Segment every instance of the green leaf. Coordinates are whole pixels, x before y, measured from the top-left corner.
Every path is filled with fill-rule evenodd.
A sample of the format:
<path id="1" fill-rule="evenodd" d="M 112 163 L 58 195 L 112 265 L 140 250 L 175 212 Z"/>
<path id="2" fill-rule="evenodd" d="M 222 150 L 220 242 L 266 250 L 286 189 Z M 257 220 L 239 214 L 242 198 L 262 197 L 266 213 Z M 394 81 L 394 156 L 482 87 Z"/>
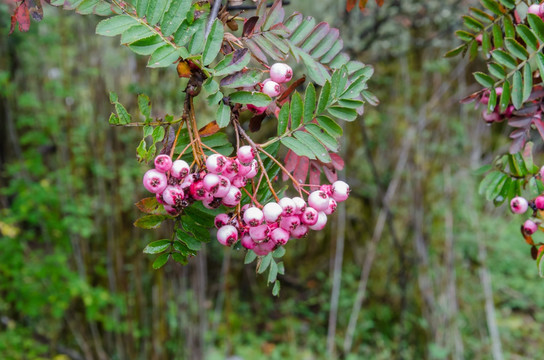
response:
<path id="1" fill-rule="evenodd" d="M 338 106 L 331 106 L 326 110 L 330 113 L 329 114 L 340 119 L 351 122 L 355 120 L 358 116 L 357 112 L 353 109 L 346 108 Z"/>
<path id="2" fill-rule="evenodd" d="M 164 42 L 158 34 L 154 36 L 150 37 L 131 43 L 129 47 L 133 52 L 139 55 L 145 55 L 143 56 L 151 55 L 158 48 L 164 45 Z"/>
<path id="3" fill-rule="evenodd" d="M 319 125 L 332 136 L 334 137 L 338 137 L 342 136 L 343 132 L 342 128 L 332 119 L 330 117 L 326 116 L 322 115 L 324 116 L 318 116 L 317 119 Z"/>
<path id="4" fill-rule="evenodd" d="M 163 35 L 167 37 L 175 33 L 187 16 L 187 14 L 191 6 L 191 0 L 173 0 L 170 5 L 161 22 L 161 30 Z"/>
<path id="5" fill-rule="evenodd" d="M 216 18 L 212 26 L 211 31 L 206 41 L 202 58 L 203 65 L 207 65 L 211 63 L 215 58 L 219 52 L 221 45 L 223 41 L 224 32 L 223 23 Z"/>
<path id="6" fill-rule="evenodd" d="M 533 33 L 527 26 L 523 24 L 519 24 L 516 28 L 516 31 L 523 40 L 527 46 L 531 48 L 536 51 L 538 48 L 538 41 L 534 34 Z"/>
<path id="7" fill-rule="evenodd" d="M 490 37 L 488 33 L 486 32 L 484 32 L 482 36 L 482 52 L 488 57 L 490 52 L 492 49 L 492 47 Z"/>
<path id="8" fill-rule="evenodd" d="M 531 28 L 535 34 L 541 42 L 544 42 L 544 21 L 538 16 L 534 14 L 528 14 L 527 19 Z"/>
<path id="9" fill-rule="evenodd" d="M 152 265 L 153 269 L 158 269 L 165 265 L 168 260 L 170 256 L 169 252 L 161 255 L 156 258 Z"/>
<path id="10" fill-rule="evenodd" d="M 258 264 L 258 268 L 257 272 L 260 274 L 264 273 L 272 261 L 272 255 L 270 252 L 269 254 L 261 258 L 261 261 L 259 265 Z"/>
<path id="11" fill-rule="evenodd" d="M 498 49 L 503 47 L 503 33 L 501 27 L 496 23 L 495 23 L 492 28 L 493 38 L 494 46 L 497 50 Z"/>
<path id="12" fill-rule="evenodd" d="M 148 96 L 144 94 L 139 94 L 138 97 L 138 104 L 140 112 L 143 115 L 147 118 L 149 118 L 151 113 L 151 105 L 150 100 Z"/>
<path id="13" fill-rule="evenodd" d="M 497 102 L 497 96 L 496 91 L 493 87 L 490 92 L 490 94 L 487 106 L 487 111 L 489 114 L 493 112 L 496 106 Z"/>
<path id="14" fill-rule="evenodd" d="M 325 109 L 329 103 L 330 101 L 331 89 L 331 85 L 330 81 L 326 81 L 321 90 L 317 106 L 316 114 L 321 114 Z"/>
<path id="15" fill-rule="evenodd" d="M 253 262 L 257 257 L 257 255 L 252 250 L 248 250 L 245 257 L 244 262 L 244 264 L 249 264 Z"/>
<path id="16" fill-rule="evenodd" d="M 465 26 L 466 26 L 470 29 L 477 32 L 482 30 L 484 29 L 484 25 L 482 23 L 475 19 L 467 15 L 466 14 L 463 18 Z"/>
<path id="17" fill-rule="evenodd" d="M 331 159 L 329 154 L 326 148 L 313 136 L 310 133 L 302 131 L 298 131 L 294 133 L 294 137 L 300 141 L 300 142 L 306 146 L 316 155 L 317 159 L 325 163 L 330 163 Z"/>
<path id="18" fill-rule="evenodd" d="M 502 50 L 495 50 L 491 53 L 494 60 L 495 60 L 500 64 L 505 66 L 511 69 L 515 69 L 517 66 L 517 61 L 510 55 L 504 51 Z"/>
<path id="19" fill-rule="evenodd" d="M 176 234 L 177 238 L 183 243 L 191 250 L 198 251 L 202 248 L 201 247 L 202 242 L 197 239 L 192 235 L 180 229 L 179 228 L 176 232 Z"/>
<path id="20" fill-rule="evenodd" d="M 503 91 L 500 98 L 499 105 L 499 110 L 501 113 L 505 111 L 508 106 L 510 102 L 510 97 L 511 89 L 509 81 L 505 81 L 502 87 Z"/>
<path id="21" fill-rule="evenodd" d="M 334 137 L 329 134 L 322 128 L 315 124 L 309 124 L 305 126 L 305 129 L 324 145 L 328 148 L 334 152 L 338 152 L 338 143 Z"/>
<path id="22" fill-rule="evenodd" d="M 229 95 L 230 100 L 234 103 L 245 104 L 251 104 L 258 107 L 268 106 L 271 102 L 271 98 L 267 95 L 263 93 L 259 92 L 237 91 Z"/>
<path id="23" fill-rule="evenodd" d="M 272 283 L 276 281 L 278 272 L 278 268 L 276 263 L 274 262 L 276 261 L 271 261 L 270 266 L 269 274 L 267 283 Z"/>
<path id="24" fill-rule="evenodd" d="M 127 111 L 123 105 L 119 103 L 115 103 L 114 107 L 115 107 L 116 112 L 119 119 L 119 123 L 125 125 L 125 124 L 129 124 L 131 121 L 131 116 Z"/>
<path id="25" fill-rule="evenodd" d="M 217 110 L 216 115 L 216 119 L 217 125 L 221 128 L 226 127 L 230 122 L 230 116 L 231 114 L 230 107 L 224 104 L 225 103 L 220 103 L 219 107 Z"/>
<path id="26" fill-rule="evenodd" d="M 494 76 L 500 79 L 504 79 L 506 76 L 506 71 L 503 66 L 496 63 L 489 63 L 488 66 L 489 73 Z"/>
<path id="27" fill-rule="evenodd" d="M 223 78 L 220 83 L 222 87 L 231 88 L 250 87 L 254 86 L 258 84 L 263 74 L 261 70 L 252 70 L 244 69 L 234 73 Z"/>
<path id="28" fill-rule="evenodd" d="M 463 41 L 467 42 L 472 41 L 474 40 L 475 36 L 475 35 L 466 31 L 462 30 L 458 30 L 456 31 L 455 32 L 456 36 Z"/>
<path id="29" fill-rule="evenodd" d="M 338 105 L 345 108 L 356 109 L 357 109 L 364 105 L 364 101 L 355 99 L 341 99 L 338 101 Z"/>
<path id="30" fill-rule="evenodd" d="M 515 6 L 516 5 L 514 1 L 512 0 L 501 0 L 499 1 L 503 4 L 502 5 L 509 9 L 513 9 Z"/>
<path id="31" fill-rule="evenodd" d="M 520 72 L 516 71 L 513 76 L 512 90 L 511 97 L 512 102 L 515 108 L 518 109 L 521 107 L 523 99 L 523 85 L 522 76 Z"/>
<path id="32" fill-rule="evenodd" d="M 503 22 L 505 37 L 512 38 L 516 37 L 515 36 L 515 27 L 513 23 L 511 18 L 509 16 L 505 16 L 504 18 L 503 16 Z"/>
<path id="33" fill-rule="evenodd" d="M 281 138 L 281 143 L 288 148 L 294 151 L 297 155 L 301 156 L 305 156 L 311 159 L 315 159 L 316 158 L 314 154 L 307 146 L 303 144 L 299 141 L 294 138 L 291 137 Z"/>
<path id="34" fill-rule="evenodd" d="M 159 142 L 163 140 L 165 135 L 165 131 L 164 127 L 160 126 L 157 126 L 154 130 L 152 135 L 153 141 L 154 143 Z"/>
<path id="35" fill-rule="evenodd" d="M 194 218 L 187 216 L 182 216 L 181 220 L 182 226 L 186 231 L 191 233 L 201 242 L 207 242 L 210 240 L 210 236 L 209 232 L 208 227 L 202 226 L 202 224 L 197 223 Z M 181 239 L 183 235 L 177 234 Z M 183 233 L 182 231 L 178 229 L 178 232 Z"/>
<path id="36" fill-rule="evenodd" d="M 298 51 L 297 53 L 300 57 L 305 65 L 308 72 L 309 77 L 319 85 L 323 86 L 326 80 L 330 79 L 330 75 L 324 65 L 314 59 L 308 54 L 302 51 Z M 329 65 L 334 68 L 335 67 L 333 63 Z"/>
<path id="37" fill-rule="evenodd" d="M 505 45 L 507 50 L 516 57 L 521 60 L 527 60 L 529 54 L 525 48 L 518 42 L 513 38 L 505 38 Z"/>
<path id="38" fill-rule="evenodd" d="M 138 17 L 143 18 L 146 14 L 149 2 L 154 0 L 137 0 L 136 8 Z"/>
<path id="39" fill-rule="evenodd" d="M 167 216 L 159 215 L 146 215 L 134 221 L 134 226 L 145 229 L 155 229 L 159 227 L 162 223 L 162 222 L 168 218 Z"/>
<path id="40" fill-rule="evenodd" d="M 280 283 L 277 279 L 274 284 L 274 286 L 272 292 L 273 296 L 279 296 L 280 290 Z M 544 275 L 543 276 L 544 278 Z"/>
<path id="41" fill-rule="evenodd" d="M 121 37 L 121 44 L 129 44 L 156 35 L 150 28 L 144 25 L 136 25 L 131 27 L 124 32 Z"/>
<path id="42" fill-rule="evenodd" d="M 210 77 L 204 81 L 203 86 L 204 89 L 207 93 L 212 94 L 216 93 L 219 89 L 219 84 L 211 77 Z"/>
<path id="43" fill-rule="evenodd" d="M 110 116 L 109 120 L 109 124 L 114 125 L 119 125 L 120 121 L 118 117 L 116 117 L 118 116 L 112 113 Z"/>
<path id="44" fill-rule="evenodd" d="M 151 25 L 153 25 L 157 24 L 160 20 L 163 14 L 165 13 L 166 7 L 168 4 L 169 0 L 153 0 L 149 2 L 146 13 L 146 18 L 147 22 Z"/>
<path id="45" fill-rule="evenodd" d="M 312 31 L 315 25 L 315 19 L 312 17 L 307 17 L 290 36 L 289 40 L 292 44 L 297 45 L 303 41 Z"/>
<path id="46" fill-rule="evenodd" d="M 532 69 L 530 63 L 527 62 L 524 66 L 523 71 L 524 71 L 523 80 L 523 95 L 522 102 L 526 102 L 530 96 L 532 91 L 533 85 L 533 74 Z"/>
<path id="47" fill-rule="evenodd" d="M 206 19 L 201 17 L 191 26 L 196 28 L 195 29 L 194 33 L 188 45 L 188 49 L 190 54 L 194 55 L 198 55 L 202 52 L 205 45 L 205 33 Z"/>
<path id="48" fill-rule="evenodd" d="M 275 250 L 274 251 L 272 254 L 274 258 L 280 258 L 284 256 L 286 252 L 284 247 L 282 245 Z"/>
<path id="49" fill-rule="evenodd" d="M 302 98 L 299 93 L 295 91 L 291 98 L 290 111 L 291 109 L 291 129 L 295 129 L 299 127 L 301 123 L 302 118 L 304 109 L 304 105 L 302 99 Z"/>
<path id="50" fill-rule="evenodd" d="M 544 54 L 540 53 L 537 53 L 536 56 L 536 63 L 538 67 L 539 71 L 539 72 L 541 75 L 541 77 L 544 76 Z"/>
<path id="51" fill-rule="evenodd" d="M 476 176 L 480 176 L 491 170 L 493 167 L 493 165 L 491 164 L 485 164 L 479 168 L 473 171 L 472 170 L 472 175 Z"/>
<path id="52" fill-rule="evenodd" d="M 217 76 L 221 76 L 234 73 L 241 70 L 248 65 L 251 59 L 251 53 L 246 49 L 241 50 L 233 52 L 224 57 L 214 68 L 215 74 Z"/>
<path id="53" fill-rule="evenodd" d="M 496 181 L 496 179 L 503 175 L 501 172 L 497 171 L 491 171 L 493 172 L 488 173 L 481 182 L 479 186 L 478 192 L 481 196 L 482 195 L 486 192 L 490 185 L 491 184 Z"/>
<path id="54" fill-rule="evenodd" d="M 366 85 L 368 78 L 365 76 L 360 76 L 359 78 L 355 79 L 341 95 L 341 98 L 346 99 L 353 99 L 359 96 L 362 90 L 363 90 L 368 86 Z"/>
<path id="55" fill-rule="evenodd" d="M 159 47 L 151 56 L 148 62 L 148 67 L 153 68 L 166 67 L 171 65 L 179 59 L 180 55 L 179 51 L 175 48 L 168 44 Z"/>
<path id="56" fill-rule="evenodd" d="M 171 254 L 171 255 L 174 260 L 175 261 L 183 265 L 187 265 L 188 263 L 187 257 L 179 253 L 175 252 Z"/>
<path id="57" fill-rule="evenodd" d="M 314 118 L 314 112 L 316 108 L 316 93 L 314 85 L 311 82 L 306 88 L 304 104 L 304 111 L 303 122 L 306 123 L 311 122 Z"/>
<path id="58" fill-rule="evenodd" d="M 101 21 L 96 28 L 96 34 L 106 36 L 116 36 L 121 34 L 133 26 L 134 26 L 140 23 L 137 20 L 127 15 L 119 15 Z"/>
<path id="59" fill-rule="evenodd" d="M 479 83 L 486 88 L 490 88 L 493 87 L 494 83 L 494 80 L 488 75 L 484 73 L 480 72 L 475 72 L 473 74 L 475 78 L 478 82 Z"/>
<path id="60" fill-rule="evenodd" d="M 153 242 L 149 244 L 144 248 L 143 252 L 147 254 L 155 254 L 160 253 L 169 248 L 170 246 L 171 241 L 166 239 L 167 240 L 158 240 Z"/>
<path id="61" fill-rule="evenodd" d="M 453 49 L 448 51 L 444 56 L 445 58 L 449 58 L 454 57 L 460 54 L 466 50 L 468 45 L 464 44 Z"/>
<path id="62" fill-rule="evenodd" d="M 285 103 L 281 108 L 278 117 L 278 119 L 277 134 L 280 135 L 284 134 L 287 130 L 288 125 L 289 121 L 289 114 L 290 110 L 289 103 Z"/>
<path id="63" fill-rule="evenodd" d="M 499 175 L 495 176 L 491 182 L 489 184 L 486 190 L 485 196 L 488 201 L 490 201 L 494 199 L 498 196 L 501 191 L 505 181 L 506 181 L 507 177 L 504 173 L 499 173 Z"/>

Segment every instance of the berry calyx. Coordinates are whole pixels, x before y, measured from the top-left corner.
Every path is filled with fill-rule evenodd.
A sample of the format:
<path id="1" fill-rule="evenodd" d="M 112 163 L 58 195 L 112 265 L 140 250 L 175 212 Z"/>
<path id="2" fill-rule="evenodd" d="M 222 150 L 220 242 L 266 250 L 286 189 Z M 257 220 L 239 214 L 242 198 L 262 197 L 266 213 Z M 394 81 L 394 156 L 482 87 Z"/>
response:
<path id="1" fill-rule="evenodd" d="M 209 172 L 217 174 L 219 174 L 224 171 L 227 163 L 227 159 L 222 155 L 218 154 L 212 154 L 207 158 L 206 162 L 206 166 Z"/>

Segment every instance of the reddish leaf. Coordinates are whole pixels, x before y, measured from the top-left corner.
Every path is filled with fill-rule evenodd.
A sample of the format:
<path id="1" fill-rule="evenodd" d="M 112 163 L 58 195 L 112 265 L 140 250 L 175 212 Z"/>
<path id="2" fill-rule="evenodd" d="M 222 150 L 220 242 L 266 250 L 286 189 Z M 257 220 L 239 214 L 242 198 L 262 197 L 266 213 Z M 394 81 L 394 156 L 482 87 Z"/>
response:
<path id="1" fill-rule="evenodd" d="M 377 5 L 380 7 L 384 4 L 384 0 L 375 0 Z"/>
<path id="2" fill-rule="evenodd" d="M 312 184 L 311 188 L 312 192 L 313 190 L 317 190 L 319 187 L 320 182 L 321 172 L 318 166 L 316 166 L 314 161 L 312 161 L 312 165 L 310 168 L 310 172 L 309 183 Z"/>
<path id="3" fill-rule="evenodd" d="M 331 158 L 331 162 L 333 166 L 336 170 L 342 170 L 344 167 L 344 161 L 340 156 L 335 153 L 329 153 L 329 154 Z"/>
<path id="4" fill-rule="evenodd" d="M 216 133 L 220 130 L 219 126 L 218 126 L 216 121 L 212 121 L 200 129 L 199 130 L 199 135 L 202 137 L 206 137 L 212 135 Z"/>
<path id="5" fill-rule="evenodd" d="M 532 246 L 531 249 L 531 256 L 533 260 L 536 260 L 538 256 L 538 251 L 536 247 L 537 246 Z"/>
<path id="6" fill-rule="evenodd" d="M 252 132 L 256 132 L 260 130 L 262 122 L 265 118 L 267 116 L 265 111 L 265 113 L 255 115 L 250 119 L 249 130 Z"/>
<path id="7" fill-rule="evenodd" d="M 359 7 L 360 11 L 363 11 L 365 8 L 367 4 L 367 0 L 360 0 L 359 3 Z"/>
<path id="8" fill-rule="evenodd" d="M 276 101 L 280 104 L 282 104 L 291 94 L 296 88 L 305 82 L 305 76 L 302 76 L 304 77 L 298 79 L 291 84 L 283 93 L 279 95 Z"/>
<path id="9" fill-rule="evenodd" d="M 299 157 L 293 151 L 289 150 L 286 155 L 284 161 L 285 167 L 286 169 L 289 173 L 293 172 L 297 165 L 299 160 Z M 288 178 L 287 174 L 283 173 L 283 181 L 287 180 Z"/>
<path id="10" fill-rule="evenodd" d="M 14 13 L 11 17 L 11 25 L 9 34 L 11 34 L 14 30 L 16 22 L 18 25 L 19 31 L 25 32 L 29 30 L 30 24 L 30 17 L 28 7 L 26 2 L 22 2 L 22 3 L 18 5 L 14 12 Z"/>
<path id="11" fill-rule="evenodd" d="M 253 16 L 246 20 L 244 23 L 242 34 L 242 37 L 248 37 L 252 35 L 255 28 L 255 26 L 259 18 L 258 16 Z"/>
<path id="12" fill-rule="evenodd" d="M 300 157 L 300 158 L 297 166 L 293 173 L 294 178 L 299 182 L 301 183 L 305 183 L 307 176 L 309 168 L 310 162 L 308 158 L 304 156 Z"/>
<path id="13" fill-rule="evenodd" d="M 191 70 L 190 66 L 187 61 L 182 60 L 178 63 L 177 68 L 178 76 L 181 78 L 190 78 L 191 76 Z"/>
<path id="14" fill-rule="evenodd" d="M 323 172 L 324 172 L 327 179 L 330 183 L 333 183 L 338 180 L 338 176 L 336 171 L 337 170 L 328 166 L 323 166 Z"/>
<path id="15" fill-rule="evenodd" d="M 156 197 L 150 197 L 142 199 L 140 201 L 135 204 L 138 208 L 138 209 L 144 213 L 148 214 L 161 215 L 165 213 L 164 209 L 162 205 L 158 203 Z"/>
<path id="16" fill-rule="evenodd" d="M 537 129 L 541 137 L 544 139 L 544 123 L 540 118 L 536 118 L 536 116 L 533 120 L 533 123 Z"/>
<path id="17" fill-rule="evenodd" d="M 346 6 L 346 10 L 349 12 L 353 9 L 356 4 L 357 0 L 347 0 Z"/>

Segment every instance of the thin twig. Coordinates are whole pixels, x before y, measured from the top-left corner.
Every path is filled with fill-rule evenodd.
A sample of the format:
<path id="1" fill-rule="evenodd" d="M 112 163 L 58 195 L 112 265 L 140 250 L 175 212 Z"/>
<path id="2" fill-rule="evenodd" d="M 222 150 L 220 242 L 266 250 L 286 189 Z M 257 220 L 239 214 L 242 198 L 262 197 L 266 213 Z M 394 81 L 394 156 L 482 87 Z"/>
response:
<path id="1" fill-rule="evenodd" d="M 210 17 L 207 24 L 205 34 L 205 38 L 207 38 L 210 33 L 214 20 L 216 19 L 220 8 L 222 3 L 222 0 L 215 0 L 213 6 L 213 7 L 210 13 Z"/>
<path id="2" fill-rule="evenodd" d="M 301 196 L 302 198 L 302 194 L 301 191 L 306 192 L 304 193 L 309 194 L 309 191 L 303 189 L 301 185 L 290 173 L 277 159 L 262 148 L 261 146 L 257 145 L 257 149 L 263 153 L 267 156 L 280 167 L 280 168 L 291 180 Z"/>
<path id="3" fill-rule="evenodd" d="M 179 160 L 183 155 L 188 148 L 193 145 L 194 141 L 194 140 L 190 142 L 180 153 L 176 159 L 177 160 Z"/>

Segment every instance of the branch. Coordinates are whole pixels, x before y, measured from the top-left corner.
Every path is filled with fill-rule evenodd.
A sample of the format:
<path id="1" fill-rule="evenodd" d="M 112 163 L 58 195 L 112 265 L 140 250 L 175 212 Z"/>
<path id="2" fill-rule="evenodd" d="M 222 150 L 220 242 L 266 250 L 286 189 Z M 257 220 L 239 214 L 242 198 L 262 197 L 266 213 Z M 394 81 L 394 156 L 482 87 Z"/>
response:
<path id="1" fill-rule="evenodd" d="M 205 38 L 207 38 L 211 30 L 214 21 L 217 17 L 220 8 L 222 3 L 222 0 L 215 0 L 213 6 L 213 7 L 210 13 L 210 17 L 207 24 L 205 32 Z"/>

